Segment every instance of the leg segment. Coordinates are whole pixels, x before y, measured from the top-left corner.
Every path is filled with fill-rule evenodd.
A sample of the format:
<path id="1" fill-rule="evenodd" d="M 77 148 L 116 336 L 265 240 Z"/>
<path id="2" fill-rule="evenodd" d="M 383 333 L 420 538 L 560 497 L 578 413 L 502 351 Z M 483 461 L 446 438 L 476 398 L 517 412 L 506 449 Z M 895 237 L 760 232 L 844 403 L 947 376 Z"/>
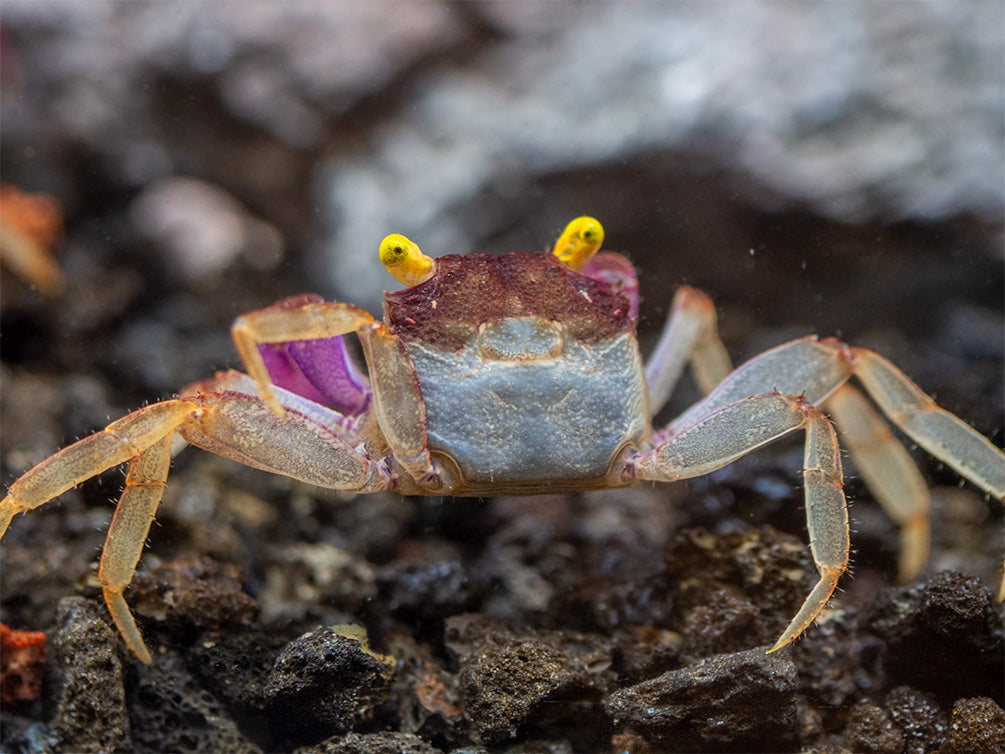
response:
<path id="1" fill-rule="evenodd" d="M 732 370 L 731 361 L 725 348 L 717 334 L 714 305 L 708 296 L 695 288 L 682 286 L 674 297 L 670 314 L 662 335 L 646 366 L 645 374 L 650 396 L 651 410 L 654 415 L 665 405 L 682 373 L 685 365 L 689 360 L 696 381 L 702 393 L 708 395 Z"/>
<path id="2" fill-rule="evenodd" d="M 395 458 L 424 491 L 445 490 L 452 485 L 445 470 L 428 453 L 424 408 L 415 370 L 401 344 L 384 326 L 376 326 L 374 318 L 367 312 L 349 304 L 319 302 L 302 298 L 288 301 L 239 317 L 231 330 L 240 354 L 264 401 L 277 416 L 283 416 L 285 410 L 271 382 L 268 370 L 258 346 L 267 343 L 287 343 L 333 337 L 352 332 L 358 333 L 366 355 L 374 390 L 372 397 L 380 426 L 394 452 Z"/>
<path id="3" fill-rule="evenodd" d="M 113 423 L 104 430 L 77 442 L 27 472 L 10 487 L 9 493 L 0 503 L 0 537 L 15 513 L 35 508 L 84 480 L 125 461 L 131 461 L 124 489 L 108 532 L 99 572 L 108 609 L 131 651 L 145 663 L 152 660 L 122 594 L 132 579 L 163 491 L 170 464 L 172 439 L 177 431 L 190 442 L 248 465 L 311 482 L 320 486 L 365 492 L 391 488 L 390 475 L 381 463 L 372 461 L 341 438 L 341 425 L 325 426 L 326 418 L 342 416 L 317 405 L 310 417 L 290 406 L 283 416 L 277 416 L 258 395 L 227 391 L 197 394 L 193 397 L 162 402 L 141 409 Z M 249 377 L 229 372 L 204 385 L 254 386 Z M 298 406 L 303 399 L 293 395 L 290 402 Z"/>
<path id="4" fill-rule="evenodd" d="M 749 397 L 774 391 L 787 395 L 803 395 L 808 404 L 820 405 L 826 397 L 851 376 L 852 367 L 838 344 L 810 336 L 783 344 L 767 351 L 741 365 L 712 391 L 706 399 L 700 402 L 672 422 L 669 431 L 674 432 L 691 425 L 713 410 Z"/>
<path id="5" fill-rule="evenodd" d="M 0 537 L 14 514 L 37 507 L 96 474 L 132 459 L 123 492 L 107 536 L 99 573 L 107 605 L 128 646 L 145 663 L 152 661 L 121 593 L 132 578 L 163 490 L 170 463 L 171 442 L 176 430 L 198 407 L 194 402 L 175 399 L 147 406 L 111 424 L 105 429 L 70 446 L 28 471 L 11 486 L 8 494 L 0 503 Z"/>
<path id="6" fill-rule="evenodd" d="M 887 360 L 868 350 L 856 348 L 852 350 L 856 374 L 871 396 L 890 419 L 911 438 L 937 459 L 941 460 L 989 494 L 1001 501 L 1005 501 L 1005 455 L 989 441 L 955 416 L 941 408 L 904 374 Z M 999 601 L 1005 601 L 1005 572 L 998 593 Z"/>
<path id="7" fill-rule="evenodd" d="M 201 409 L 179 431 L 184 439 L 194 445 L 249 466 L 293 478 L 326 488 L 365 492 L 389 489 L 392 485 L 389 473 L 380 463 L 371 460 L 348 444 L 337 432 L 337 428 L 327 427 L 310 417 L 291 409 L 278 416 L 272 411 L 263 398 L 238 392 L 203 393 L 192 399 Z"/>
<path id="8" fill-rule="evenodd" d="M 415 367 L 401 341 L 390 332 L 385 324 L 381 324 L 362 333 L 361 340 L 370 370 L 370 377 L 374 386 L 374 409 L 389 445 L 393 448 L 395 458 L 408 473 L 420 488 L 428 493 L 446 492 L 454 487 L 455 477 L 429 455 L 425 406 Z"/>
<path id="9" fill-rule="evenodd" d="M 894 436 L 885 422 L 860 392 L 847 382 L 828 398 L 825 405 L 832 413 L 844 446 L 848 449 L 856 467 L 885 511 L 900 527 L 899 580 L 909 582 L 921 573 L 928 558 L 930 531 L 929 520 L 930 498 L 929 491 L 916 465 L 901 442 Z"/>
<path id="10" fill-rule="evenodd" d="M 941 460 L 989 494 L 999 500 L 1005 500 L 1005 455 L 989 441 L 958 418 L 940 407 L 902 372 L 884 358 L 866 349 L 854 348 L 852 352 L 855 374 L 886 415 L 911 438 L 937 459 Z"/>
<path id="11" fill-rule="evenodd" d="M 172 435 L 167 435 L 131 461 L 126 480 L 126 486 L 119 500 L 104 546 L 99 572 L 99 576 L 109 610 L 127 645 L 141 661 L 149 664 L 152 660 L 123 596 L 123 592 L 132 579 L 163 493 L 170 465 Z"/>
<path id="12" fill-rule="evenodd" d="M 298 394 L 273 385 L 274 393 L 284 409 L 303 415 L 318 424 L 334 432 L 348 442 L 355 442 L 358 434 L 360 422 L 357 418 L 345 415 L 337 411 L 316 403 Z M 184 396 L 196 396 L 206 393 L 220 393 L 229 392 L 240 393 L 261 399 L 262 397 L 257 384 L 251 377 L 235 370 L 218 371 L 213 377 L 189 385 L 180 393 Z"/>
<path id="13" fill-rule="evenodd" d="M 14 515 L 34 508 L 56 497 L 85 480 L 135 457 L 175 430 L 197 407 L 195 403 L 186 400 L 175 399 L 144 407 L 111 424 L 104 430 L 81 440 L 40 463 L 11 484 L 6 497 L 0 503 L 0 537 L 2 537 Z"/>
<path id="14" fill-rule="evenodd" d="M 807 519 L 813 557 L 821 579 L 770 651 L 774 651 L 791 642 L 809 626 L 829 599 L 847 565 L 849 549 L 848 519 L 842 484 L 840 453 L 833 427 L 824 415 L 800 396 L 786 396 L 776 392 L 740 400 L 708 411 L 691 425 L 669 435 L 662 444 L 635 461 L 635 473 L 639 478 L 660 481 L 672 481 L 708 473 L 794 430 L 803 429 L 806 433 L 803 470 Z M 714 395 L 698 404 L 698 408 L 713 402 Z"/>

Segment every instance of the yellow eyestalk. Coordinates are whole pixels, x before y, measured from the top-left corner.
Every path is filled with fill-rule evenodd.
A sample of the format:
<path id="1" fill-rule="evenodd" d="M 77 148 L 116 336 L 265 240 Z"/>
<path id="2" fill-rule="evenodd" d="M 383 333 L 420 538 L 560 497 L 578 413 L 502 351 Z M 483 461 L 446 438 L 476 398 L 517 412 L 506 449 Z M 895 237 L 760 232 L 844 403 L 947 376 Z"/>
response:
<path id="1" fill-rule="evenodd" d="M 582 216 L 573 220 L 568 224 L 555 244 L 553 254 L 568 267 L 575 272 L 581 272 L 600 248 L 604 239 L 604 232 L 601 223 L 592 217 Z"/>
<path id="2" fill-rule="evenodd" d="M 423 254 L 416 244 L 401 234 L 390 234 L 381 242 L 379 252 L 380 260 L 386 268 L 396 279 L 407 287 L 411 287 L 426 281 L 435 274 L 435 265 L 434 260 Z"/>

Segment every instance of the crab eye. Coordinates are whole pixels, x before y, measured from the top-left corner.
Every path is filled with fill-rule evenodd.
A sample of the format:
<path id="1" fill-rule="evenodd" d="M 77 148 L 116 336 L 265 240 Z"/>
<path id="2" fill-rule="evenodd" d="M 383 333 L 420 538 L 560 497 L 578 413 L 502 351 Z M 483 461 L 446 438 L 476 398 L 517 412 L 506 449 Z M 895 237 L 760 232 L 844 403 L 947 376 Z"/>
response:
<path id="1" fill-rule="evenodd" d="M 400 282 L 409 287 L 417 285 L 431 278 L 435 272 L 434 260 L 423 254 L 416 244 L 401 234 L 390 234 L 381 242 L 379 252 L 380 261 L 391 274 Z"/>
<path id="2" fill-rule="evenodd" d="M 554 246 L 553 252 L 567 267 L 576 272 L 581 271 L 600 248 L 604 238 L 603 228 L 599 221 L 591 217 L 583 216 L 575 219 L 568 224 Z"/>

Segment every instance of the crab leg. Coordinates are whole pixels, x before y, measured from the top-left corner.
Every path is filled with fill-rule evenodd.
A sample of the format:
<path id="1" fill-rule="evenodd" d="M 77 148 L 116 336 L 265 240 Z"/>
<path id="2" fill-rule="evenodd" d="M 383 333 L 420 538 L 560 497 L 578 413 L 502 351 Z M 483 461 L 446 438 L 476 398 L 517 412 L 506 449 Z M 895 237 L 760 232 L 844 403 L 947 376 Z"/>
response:
<path id="1" fill-rule="evenodd" d="M 122 594 L 132 579 L 163 493 L 170 466 L 172 434 L 168 434 L 131 461 L 124 490 L 119 501 L 109 529 L 100 564 L 99 576 L 108 608 L 127 645 L 142 662 L 149 664 L 152 660 Z"/>
<path id="2" fill-rule="evenodd" d="M 829 599 L 847 566 L 849 550 L 848 518 L 842 484 L 840 453 L 833 427 L 825 415 L 798 395 L 788 396 L 776 392 L 736 401 L 711 411 L 689 426 L 670 435 L 657 447 L 634 461 L 637 478 L 659 481 L 672 481 L 706 474 L 790 432 L 801 429 L 806 431 L 803 470 L 806 508 L 811 550 L 820 578 L 800 609 L 769 652 L 779 649 L 792 641 L 809 626 Z"/>
<path id="3" fill-rule="evenodd" d="M 194 414 L 191 421 L 179 428 L 180 435 L 189 443 L 249 466 L 300 480 L 325 488 L 367 492 L 390 489 L 390 476 L 386 469 L 349 445 L 334 428 L 325 426 L 316 420 L 293 409 L 285 409 L 280 417 L 258 396 L 237 392 L 202 393 L 194 398 L 201 410 Z"/>
<path id="4" fill-rule="evenodd" d="M 941 408 L 904 374 L 886 359 L 866 349 L 852 348 L 852 352 L 855 374 L 885 414 L 912 439 L 931 454 L 948 465 L 998 500 L 1005 500 L 1005 455 L 988 440 L 955 416 Z"/>
<path id="5" fill-rule="evenodd" d="M 707 295 L 695 288 L 682 286 L 675 295 L 666 327 L 646 365 L 645 374 L 649 390 L 651 409 L 654 414 L 665 405 L 682 373 L 685 365 L 689 360 L 696 381 L 703 394 L 708 394 L 732 372 L 730 357 L 717 334 L 714 304 Z"/>
<path id="6" fill-rule="evenodd" d="M 374 319 L 369 313 L 352 305 L 334 302 L 312 302 L 300 306 L 286 307 L 282 304 L 246 314 L 238 318 L 232 327 L 232 336 L 240 356 L 247 368 L 249 374 L 257 383 L 263 399 L 272 411 L 281 416 L 285 411 L 275 394 L 264 360 L 257 347 L 262 344 L 321 339 L 355 332 L 373 323 Z"/>
<path id="7" fill-rule="evenodd" d="M 363 333 L 361 340 L 371 370 L 370 376 L 374 386 L 374 408 L 389 443 L 395 450 L 395 458 L 418 484 L 426 490 L 434 490 L 451 487 L 454 481 L 443 466 L 431 458 L 427 445 L 426 412 L 414 366 L 400 341 L 391 334 L 386 325 L 381 324 Z"/>
<path id="8" fill-rule="evenodd" d="M 274 392 L 284 409 L 305 416 L 318 424 L 335 432 L 344 439 L 351 442 L 355 439 L 358 429 L 358 420 L 312 401 L 297 394 L 273 385 Z M 250 376 L 235 370 L 218 371 L 213 377 L 199 381 L 188 386 L 181 392 L 182 395 L 195 396 L 205 393 L 220 393 L 224 392 L 241 393 L 261 399 L 262 397 L 257 384 Z"/>
<path id="9" fill-rule="evenodd" d="M 844 446 L 848 449 L 856 467 L 885 511 L 900 527 L 899 579 L 903 582 L 910 582 L 923 570 L 928 556 L 930 533 L 929 519 L 930 499 L 929 491 L 916 465 L 903 445 L 893 434 L 886 423 L 858 390 L 847 382 L 828 398 L 825 405 L 832 412 Z"/>
<path id="10" fill-rule="evenodd" d="M 885 359 L 866 349 L 851 348 L 833 339 L 818 339 L 812 336 L 785 343 L 741 365 L 703 401 L 686 412 L 653 439 L 657 445 L 702 419 L 703 415 L 749 396 L 773 390 L 786 394 L 803 394 L 808 403 L 833 407 L 838 426 L 847 431 L 853 457 L 873 491 L 895 520 L 903 524 L 900 570 L 903 579 L 920 569 L 928 550 L 927 490 L 908 454 L 881 426 L 879 417 L 858 394 L 842 387 L 854 375 L 888 418 L 927 451 L 997 499 L 1005 498 L 1005 455 L 983 436 L 937 405 L 902 372 Z M 1005 599 L 1005 578 L 999 595 Z"/>
<path id="11" fill-rule="evenodd" d="M 781 345 L 767 351 L 739 366 L 702 401 L 696 404 L 670 424 L 669 432 L 673 433 L 692 424 L 710 411 L 751 396 L 773 391 L 788 395 L 802 394 L 808 403 L 818 405 L 839 386 L 850 378 L 853 368 L 832 343 L 808 336 Z M 656 444 L 661 441 L 657 435 Z"/>
<path id="12" fill-rule="evenodd" d="M 40 463 L 24 474 L 10 486 L 7 496 L 0 502 L 0 537 L 2 537 L 14 515 L 38 507 L 87 479 L 137 456 L 166 436 L 170 435 L 198 406 L 188 400 L 174 399 L 144 407 L 108 425 L 105 429 L 79 441 Z"/>
<path id="13" fill-rule="evenodd" d="M 873 399 L 894 423 L 923 448 L 1000 501 L 1005 501 L 1005 455 L 989 441 L 957 417 L 941 408 L 904 374 L 886 359 L 866 349 L 854 348 L 852 352 L 855 366 L 855 373 Z M 999 601 L 1005 601 L 1005 571 L 998 592 Z"/>

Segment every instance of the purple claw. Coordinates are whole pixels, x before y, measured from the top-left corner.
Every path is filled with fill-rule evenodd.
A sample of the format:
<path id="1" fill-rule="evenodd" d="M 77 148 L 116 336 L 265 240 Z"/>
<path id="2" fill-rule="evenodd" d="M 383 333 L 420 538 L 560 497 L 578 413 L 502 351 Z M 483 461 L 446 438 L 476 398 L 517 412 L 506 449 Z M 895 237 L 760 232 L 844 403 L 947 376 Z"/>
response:
<path id="1" fill-rule="evenodd" d="M 273 383 L 277 386 L 347 415 L 358 415 L 366 409 L 370 402 L 371 393 L 367 380 L 354 363 L 342 336 L 336 336 L 331 338 L 260 345 L 259 349 Z"/>
<path id="2" fill-rule="evenodd" d="M 260 344 L 258 348 L 273 384 L 311 401 L 351 416 L 361 414 L 370 404 L 371 392 L 367 379 L 352 360 L 342 335 L 326 338 L 268 344 Z M 322 301 L 320 297 L 307 295 L 288 299 L 275 306 L 282 308 L 289 308 Z"/>

